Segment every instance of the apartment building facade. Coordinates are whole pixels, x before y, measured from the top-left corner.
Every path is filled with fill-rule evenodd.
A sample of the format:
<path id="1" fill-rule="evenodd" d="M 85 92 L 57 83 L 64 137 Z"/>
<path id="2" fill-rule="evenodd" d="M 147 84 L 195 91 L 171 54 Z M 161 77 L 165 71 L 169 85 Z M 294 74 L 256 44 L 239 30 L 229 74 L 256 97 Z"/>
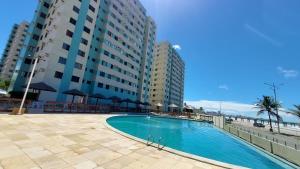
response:
<path id="1" fill-rule="evenodd" d="M 20 55 L 21 47 L 22 49 L 23 45 L 27 31 L 29 24 L 28 22 L 24 21 L 19 24 L 15 24 L 12 29 L 8 40 L 5 48 L 2 55 L 0 63 L 0 77 L 1 79 L 10 81 L 11 79 L 16 66 L 16 64 Z"/>
<path id="2" fill-rule="evenodd" d="M 153 20 L 146 15 L 146 11 L 142 5 L 138 0 L 43 0 L 38 3 L 37 11 L 29 28 L 30 35 L 26 37 L 25 43 L 26 47 L 21 50 L 21 58 L 14 74 L 10 89 L 16 91 L 22 90 L 21 86 L 27 83 L 32 67 L 35 58 L 40 57 L 33 79 L 32 83 L 39 82 L 43 82 L 55 88 L 58 92 L 42 92 L 39 99 L 45 101 L 51 100 L 56 101 L 70 101 L 71 97 L 63 94 L 64 91 L 71 89 L 76 89 L 80 90 L 88 95 L 99 93 L 107 97 L 116 96 L 125 99 L 138 100 L 142 102 L 148 102 L 149 96 L 151 75 L 150 74 L 155 44 L 156 30 L 156 26 Z"/>
<path id="3" fill-rule="evenodd" d="M 180 109 L 184 108 L 183 107 L 184 87 L 184 80 L 185 64 L 184 62 L 176 50 L 172 46 L 169 42 L 162 42 L 157 44 L 155 48 L 154 57 L 153 69 L 152 74 L 152 82 L 151 86 L 150 99 L 151 105 L 155 108 L 158 103 L 162 104 L 162 110 L 167 111 L 171 110 L 170 109 L 169 105 L 174 104 Z"/>

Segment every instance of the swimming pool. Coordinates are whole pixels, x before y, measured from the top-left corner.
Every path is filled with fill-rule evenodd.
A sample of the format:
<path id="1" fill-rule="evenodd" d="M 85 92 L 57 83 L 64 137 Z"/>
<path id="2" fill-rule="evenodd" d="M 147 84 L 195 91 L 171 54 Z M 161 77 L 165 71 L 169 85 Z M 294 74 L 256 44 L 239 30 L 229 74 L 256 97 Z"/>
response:
<path id="1" fill-rule="evenodd" d="M 192 154 L 211 159 L 227 163 L 250 168 L 268 169 L 266 168 L 278 169 L 283 168 L 287 169 L 292 167 L 276 159 L 253 147 L 235 138 L 216 128 L 212 125 L 208 123 L 177 119 L 151 116 L 116 116 L 107 119 L 107 123 L 113 127 L 121 131 L 136 137 L 147 140 L 150 134 L 155 138 L 156 143 L 161 136 L 161 143 L 168 147 L 181 151 Z"/>

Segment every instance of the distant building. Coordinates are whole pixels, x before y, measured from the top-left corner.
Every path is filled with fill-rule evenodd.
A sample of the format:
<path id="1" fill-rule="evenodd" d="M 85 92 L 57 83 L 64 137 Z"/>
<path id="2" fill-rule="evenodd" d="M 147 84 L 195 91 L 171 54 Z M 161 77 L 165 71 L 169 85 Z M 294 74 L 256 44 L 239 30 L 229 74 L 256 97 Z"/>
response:
<path id="1" fill-rule="evenodd" d="M 14 25 L 11 32 L 5 48 L 3 54 L 1 58 L 0 67 L 0 77 L 1 79 L 10 81 L 11 79 L 16 66 L 17 61 L 20 55 L 20 51 L 23 46 L 24 41 L 29 24 L 28 22 L 24 21 L 23 23 L 17 24 Z"/>
<path id="2" fill-rule="evenodd" d="M 163 110 L 168 112 L 169 105 L 174 104 L 178 106 L 181 110 L 183 107 L 184 85 L 184 81 L 185 63 L 177 52 L 172 46 L 169 42 L 163 42 L 156 45 L 154 55 L 154 59 L 152 75 L 151 94 L 150 99 L 153 106 L 159 103 L 163 104 Z"/>
<path id="3" fill-rule="evenodd" d="M 146 10 L 138 0 L 61 0 L 57 1 L 51 0 L 44 0 L 39 2 L 33 21 L 29 28 L 29 34 L 26 38 L 26 45 L 21 52 L 21 58 L 17 67 L 17 71 L 14 75 L 10 90 L 18 91 L 23 90 L 22 86 L 27 83 L 29 75 L 32 69 L 32 64 L 35 57 L 42 57 L 37 66 L 35 74 L 32 82 L 44 82 L 53 87 L 58 91 L 54 93 L 48 92 L 42 92 L 39 99 L 45 101 L 49 100 L 58 101 L 70 101 L 71 97 L 63 94 L 64 91 L 71 89 L 78 89 L 89 95 L 99 93 L 107 97 L 113 96 L 117 96 L 125 99 L 138 100 L 142 102 L 149 102 L 149 98 L 151 71 L 156 33 L 156 26 L 153 20 L 146 15 Z"/>

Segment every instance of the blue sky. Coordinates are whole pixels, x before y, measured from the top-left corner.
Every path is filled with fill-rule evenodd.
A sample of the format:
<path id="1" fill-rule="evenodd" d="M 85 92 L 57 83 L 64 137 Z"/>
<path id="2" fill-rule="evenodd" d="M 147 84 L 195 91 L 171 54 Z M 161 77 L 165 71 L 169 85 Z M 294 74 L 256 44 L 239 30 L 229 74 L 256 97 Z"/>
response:
<path id="1" fill-rule="evenodd" d="M 284 83 L 278 92 L 279 99 L 285 107 L 290 107 L 294 104 L 300 104 L 300 63 L 300 24 L 299 20 L 300 16 L 300 1 L 296 0 L 250 0 L 246 1 L 232 0 L 141 0 L 150 15 L 155 19 L 158 29 L 157 41 L 167 40 L 182 47 L 179 51 L 186 63 L 185 100 L 194 101 L 204 100 L 230 102 L 253 104 L 262 94 L 271 95 L 272 93 L 264 83 Z M 0 34 L 0 51 L 3 51 L 8 35 L 13 24 L 21 21 L 25 19 L 30 21 L 37 3 L 37 0 L 23 0 L 7 1 L 2 2 L 0 14 L 1 21 Z"/>

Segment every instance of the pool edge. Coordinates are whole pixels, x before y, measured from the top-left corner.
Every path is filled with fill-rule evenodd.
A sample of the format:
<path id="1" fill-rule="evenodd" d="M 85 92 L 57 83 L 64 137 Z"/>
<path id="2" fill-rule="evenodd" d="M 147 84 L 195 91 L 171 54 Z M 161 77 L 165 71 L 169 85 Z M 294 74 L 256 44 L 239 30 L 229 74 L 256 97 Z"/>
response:
<path id="1" fill-rule="evenodd" d="M 242 142 L 244 144 L 252 149 L 258 149 L 254 151 L 260 150 L 257 152 L 261 154 L 263 155 L 267 155 L 270 156 L 275 159 L 283 163 L 284 163 L 284 164 L 296 169 L 300 167 L 295 164 L 281 157 L 271 153 L 262 148 L 243 139 L 223 129 L 218 128 L 216 129 L 220 130 L 226 134 L 234 139 L 235 139 Z"/>
<path id="2" fill-rule="evenodd" d="M 195 160 L 201 162 L 205 163 L 219 167 L 231 169 L 248 169 L 247 167 L 239 166 L 215 160 L 192 154 L 183 152 L 172 148 L 166 147 L 165 147 L 161 150 L 174 154 L 179 155 L 179 156 Z M 120 115 L 115 115 L 106 119 L 105 122 L 106 127 L 114 132 L 132 140 L 142 143 L 146 145 L 147 145 L 147 141 L 143 139 L 136 137 L 121 131 L 115 128 L 109 124 L 108 123 L 107 121 L 109 118 L 118 116 Z M 148 145 L 156 148 L 158 148 L 157 147 L 153 145 Z M 138 115 L 131 115 L 134 116 L 140 116 Z"/>

